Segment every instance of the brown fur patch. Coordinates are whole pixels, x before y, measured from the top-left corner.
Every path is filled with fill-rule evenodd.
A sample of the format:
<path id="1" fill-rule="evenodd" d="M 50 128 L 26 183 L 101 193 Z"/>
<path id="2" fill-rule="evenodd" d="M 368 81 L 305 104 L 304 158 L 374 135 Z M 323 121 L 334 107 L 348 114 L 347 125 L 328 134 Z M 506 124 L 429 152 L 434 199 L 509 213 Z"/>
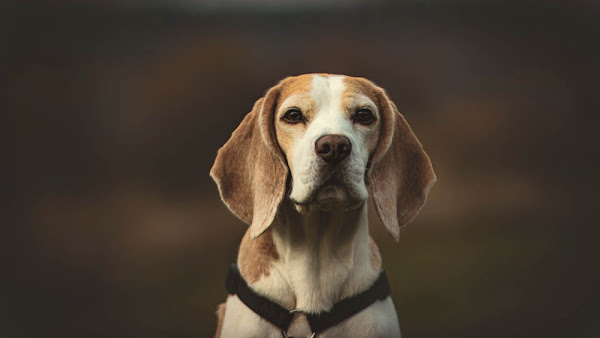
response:
<path id="1" fill-rule="evenodd" d="M 370 258 L 372 267 L 375 271 L 379 271 L 381 270 L 382 262 L 381 256 L 378 247 L 374 241 L 373 238 L 370 237 L 369 247 L 370 251 Z"/>
<path id="2" fill-rule="evenodd" d="M 358 77 L 345 76 L 344 81 L 346 88 L 343 96 L 350 95 L 357 93 L 361 93 L 368 96 L 370 98 L 377 104 L 379 104 L 379 100 L 376 94 L 377 89 L 373 83 L 366 79 Z"/>
<path id="3" fill-rule="evenodd" d="M 281 83 L 282 88 L 280 97 L 279 102 L 280 103 L 284 101 L 289 95 L 305 92 L 310 92 L 311 85 L 312 79 L 315 74 L 305 74 L 297 76 L 285 78 Z"/>
<path id="4" fill-rule="evenodd" d="M 272 262 L 279 259 L 279 255 L 274 244 L 271 230 L 269 229 L 260 236 L 252 240 L 250 236 L 250 231 L 247 232 L 242 241 L 238 256 L 238 265 L 243 278 L 249 283 L 253 283 L 257 281 L 263 276 L 269 276 Z"/>
<path id="5" fill-rule="evenodd" d="M 226 307 L 226 303 L 222 303 L 218 305 L 216 313 L 218 322 L 217 325 L 215 336 L 215 338 L 219 338 L 221 335 Z"/>

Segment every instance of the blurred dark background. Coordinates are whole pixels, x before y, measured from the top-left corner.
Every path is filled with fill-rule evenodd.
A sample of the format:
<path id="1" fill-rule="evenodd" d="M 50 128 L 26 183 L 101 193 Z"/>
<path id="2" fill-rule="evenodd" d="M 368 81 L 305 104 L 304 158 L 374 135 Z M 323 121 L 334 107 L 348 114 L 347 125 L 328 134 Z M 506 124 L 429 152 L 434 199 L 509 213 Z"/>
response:
<path id="1" fill-rule="evenodd" d="M 424 1 L 385 2 L 255 1 L 211 1 L 3 3 L 0 7 L 0 82 L 2 163 L 1 167 L 0 255 L 0 337 L 208 337 L 214 333 L 216 305 L 227 297 L 222 283 L 246 227 L 226 210 L 208 173 L 217 151 L 258 98 L 281 78 L 308 72 L 332 72 L 367 77 L 388 90 L 432 158 L 438 178 L 424 209 L 413 223 L 404 228 L 399 244 L 389 239 L 372 213 L 371 230 L 381 249 L 404 337 L 598 337 L 598 288 L 597 149 L 600 6 L 593 2 L 458 2 Z"/>

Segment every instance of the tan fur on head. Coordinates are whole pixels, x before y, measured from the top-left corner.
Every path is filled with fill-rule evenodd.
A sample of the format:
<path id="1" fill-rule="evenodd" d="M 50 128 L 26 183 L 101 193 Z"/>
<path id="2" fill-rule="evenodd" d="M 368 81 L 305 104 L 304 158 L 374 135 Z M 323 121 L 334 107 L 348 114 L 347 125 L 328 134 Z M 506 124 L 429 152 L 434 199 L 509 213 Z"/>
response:
<path id="1" fill-rule="evenodd" d="M 277 143 L 273 123 L 273 115 L 280 89 L 279 85 L 269 90 L 265 96 L 256 102 L 253 109 L 244 119 L 226 143 L 218 152 L 217 157 L 210 173 L 212 178 L 216 181 L 223 201 L 236 216 L 250 225 L 251 238 L 255 238 L 265 231 L 273 221 L 278 208 L 284 196 L 288 169 Z"/>
<path id="2" fill-rule="evenodd" d="M 436 177 L 430 160 L 422 146 L 403 116 L 381 88 L 377 88 L 376 92 L 384 116 L 379 143 L 372 160 L 372 167 L 370 175 L 372 195 L 375 207 L 379 217 L 394 240 L 398 240 L 401 226 L 411 221 L 418 213 L 424 204 L 431 186 L 435 183 Z"/>

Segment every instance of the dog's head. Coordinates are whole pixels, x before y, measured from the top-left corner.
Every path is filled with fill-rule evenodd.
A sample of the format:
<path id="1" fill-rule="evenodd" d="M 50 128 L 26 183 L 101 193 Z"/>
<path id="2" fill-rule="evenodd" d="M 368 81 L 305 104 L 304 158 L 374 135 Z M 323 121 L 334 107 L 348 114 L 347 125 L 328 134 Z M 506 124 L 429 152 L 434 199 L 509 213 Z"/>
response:
<path id="1" fill-rule="evenodd" d="M 287 78 L 269 90 L 265 96 L 258 100 L 228 141 L 219 151 L 210 174 L 217 183 L 222 199 L 237 217 L 251 225 L 251 238 L 257 237 L 270 226 L 283 199 L 287 196 L 295 205 L 299 212 L 309 212 L 313 208 L 324 210 L 356 208 L 367 200 L 369 187 L 377 213 L 392 237 L 398 239 L 400 226 L 412 220 L 424 204 L 429 190 L 436 178 L 429 158 L 404 118 L 382 89 L 365 79 L 345 76 L 320 74 L 308 74 Z"/>

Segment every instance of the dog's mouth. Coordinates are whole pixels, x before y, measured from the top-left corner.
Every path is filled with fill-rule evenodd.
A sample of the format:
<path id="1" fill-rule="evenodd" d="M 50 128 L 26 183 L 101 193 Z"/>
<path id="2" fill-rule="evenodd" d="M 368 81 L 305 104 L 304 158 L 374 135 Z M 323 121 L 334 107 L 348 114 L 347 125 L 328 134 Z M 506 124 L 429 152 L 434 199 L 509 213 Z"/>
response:
<path id="1" fill-rule="evenodd" d="M 311 195 L 306 201 L 301 202 L 292 200 L 295 205 L 297 210 L 302 213 L 308 212 L 312 208 L 317 208 L 322 211 L 330 211 L 336 209 L 340 209 L 349 210 L 357 208 L 362 204 L 363 199 L 359 199 L 353 196 L 349 188 L 347 183 L 342 182 L 342 180 L 335 176 L 333 176 L 320 185 Z"/>

